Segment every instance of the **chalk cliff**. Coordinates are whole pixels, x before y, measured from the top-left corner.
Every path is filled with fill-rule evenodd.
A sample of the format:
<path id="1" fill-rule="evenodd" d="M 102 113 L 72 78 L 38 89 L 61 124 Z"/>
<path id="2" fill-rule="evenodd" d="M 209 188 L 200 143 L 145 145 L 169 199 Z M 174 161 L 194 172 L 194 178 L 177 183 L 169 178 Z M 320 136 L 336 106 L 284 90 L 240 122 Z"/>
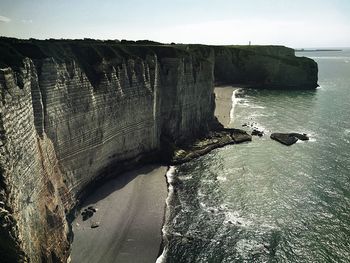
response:
<path id="1" fill-rule="evenodd" d="M 317 67 L 312 60 L 293 57 L 291 50 L 281 47 L 251 51 L 228 47 L 215 47 L 192 45 L 160 45 L 122 44 L 109 41 L 52 41 L 22 40 L 2 38 L 0 42 L 0 236 L 0 252 L 3 262 L 66 262 L 69 256 L 69 228 L 66 217 L 76 204 L 84 191 L 95 182 L 117 173 L 141 161 L 148 162 L 157 160 L 163 136 L 177 143 L 207 133 L 216 122 L 213 114 L 215 106 L 213 91 L 214 82 L 266 84 L 317 87 Z M 268 78 L 258 78 L 260 70 L 268 73 Z"/>
<path id="2" fill-rule="evenodd" d="M 278 46 L 232 46 L 228 47 L 214 47 L 215 53 L 215 81 L 222 84 L 227 83 L 245 84 L 257 88 L 294 89 L 313 89 L 317 87 L 318 66 L 316 62 L 306 57 L 295 57 L 294 49 Z"/>

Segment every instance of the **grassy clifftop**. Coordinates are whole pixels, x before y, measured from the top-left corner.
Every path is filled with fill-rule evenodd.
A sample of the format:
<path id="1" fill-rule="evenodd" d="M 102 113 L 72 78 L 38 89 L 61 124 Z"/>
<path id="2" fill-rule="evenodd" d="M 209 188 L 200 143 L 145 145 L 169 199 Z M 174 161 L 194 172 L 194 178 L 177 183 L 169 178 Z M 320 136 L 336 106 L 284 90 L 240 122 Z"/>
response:
<path id="1" fill-rule="evenodd" d="M 194 63 L 204 60 L 211 60 L 215 65 L 215 82 L 220 83 L 235 84 L 240 83 L 260 87 L 287 88 L 298 87 L 317 88 L 317 65 L 313 60 L 295 56 L 293 49 L 281 46 L 218 46 L 175 44 L 165 44 L 149 41 L 105 41 L 89 39 L 81 40 L 37 40 L 33 39 L 23 40 L 1 37 L 0 42 L 0 68 L 10 67 L 16 70 L 23 66 L 23 60 L 26 56 L 32 59 L 40 72 L 40 62 L 46 58 L 54 58 L 58 63 L 63 62 L 67 63 L 74 61 L 79 64 L 93 84 L 98 84 L 101 77 L 101 64 L 106 69 L 119 66 L 129 59 L 144 59 L 148 56 L 157 55 L 158 59 L 167 58 L 191 58 Z"/>

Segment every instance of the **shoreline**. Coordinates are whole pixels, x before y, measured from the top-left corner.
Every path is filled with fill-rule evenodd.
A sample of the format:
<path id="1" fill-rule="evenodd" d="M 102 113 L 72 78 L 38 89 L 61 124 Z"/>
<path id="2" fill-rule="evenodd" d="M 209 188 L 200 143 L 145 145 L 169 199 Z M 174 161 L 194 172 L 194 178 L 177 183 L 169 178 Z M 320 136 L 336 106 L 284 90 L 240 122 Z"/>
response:
<path id="1" fill-rule="evenodd" d="M 249 141 L 251 137 L 240 130 L 231 129 L 232 98 L 235 90 L 241 87 L 223 86 L 213 88 L 216 98 L 215 115 L 224 128 L 206 138 L 199 139 L 195 144 L 199 141 L 205 145 L 198 148 L 188 145 L 186 157 L 179 157 L 177 161 L 170 162 L 169 166 L 163 165 L 145 165 L 140 168 L 122 173 L 115 177 L 108 180 L 106 184 L 99 185 L 97 189 L 86 196 L 80 207 L 80 212 L 71 223 L 72 231 L 74 236 L 70 258 L 72 263 L 81 262 L 127 262 L 163 262 L 166 257 L 167 242 L 164 237 L 163 229 L 166 224 L 167 207 L 167 201 L 169 197 L 169 184 L 167 176 L 170 170 L 174 165 L 194 159 L 207 153 L 214 149 L 222 147 L 228 144 L 233 144 L 245 141 Z M 84 221 L 80 213 L 90 205 L 97 209 L 92 217 Z M 95 224 L 96 228 L 91 228 Z"/>
<path id="2" fill-rule="evenodd" d="M 233 104 L 233 100 L 235 92 L 243 86 L 214 86 L 215 101 L 216 105 L 214 114 L 217 118 L 219 122 L 223 125 L 224 129 L 231 130 L 235 130 L 230 128 L 232 123 L 231 116 L 232 111 L 235 104 Z M 160 252 L 156 262 L 155 263 L 166 263 L 166 256 L 168 248 L 168 240 L 166 234 L 167 214 L 169 213 L 168 206 L 169 201 L 174 191 L 173 187 L 170 182 L 172 176 L 176 168 L 176 166 L 184 162 L 190 161 L 200 156 L 204 155 L 214 149 L 224 147 L 225 145 L 238 143 L 240 142 L 235 142 L 231 143 L 226 141 L 221 144 L 217 142 L 215 143 L 216 147 L 208 150 L 203 154 L 196 156 L 196 152 L 191 149 L 195 155 L 195 156 L 188 159 L 182 157 L 179 162 L 173 161 L 168 167 L 166 174 L 167 191 L 168 193 L 167 197 L 165 201 L 164 218 L 164 222 L 161 230 L 162 234 L 162 244 L 160 248 Z M 249 141 L 245 135 L 243 135 L 243 141 Z M 184 151 L 181 149 L 177 151 Z M 231 135 L 230 137 L 235 137 Z"/>
<path id="3" fill-rule="evenodd" d="M 233 100 L 235 92 L 241 88 L 246 86 L 241 85 L 237 85 L 235 86 L 218 86 L 214 87 L 215 99 L 215 101 L 216 105 L 214 114 L 217 118 L 220 123 L 226 128 L 231 128 L 233 127 L 232 118 L 234 116 L 231 116 L 234 110 Z"/>

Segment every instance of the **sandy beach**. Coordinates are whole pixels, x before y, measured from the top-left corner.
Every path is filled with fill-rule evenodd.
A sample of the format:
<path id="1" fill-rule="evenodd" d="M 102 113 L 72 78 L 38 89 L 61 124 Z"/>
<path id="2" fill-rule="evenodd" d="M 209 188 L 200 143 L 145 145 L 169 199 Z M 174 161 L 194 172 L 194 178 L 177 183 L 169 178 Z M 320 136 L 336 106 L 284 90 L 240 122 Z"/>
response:
<path id="1" fill-rule="evenodd" d="M 215 111 L 215 115 L 218 119 L 220 123 L 224 125 L 224 127 L 231 128 L 232 128 L 230 124 L 230 113 L 232 106 L 232 97 L 233 91 L 237 89 L 239 87 L 225 86 L 214 87 L 215 99 L 216 106 Z"/>
<path id="2" fill-rule="evenodd" d="M 80 214 L 73 223 L 74 240 L 72 244 L 72 250 L 71 257 L 72 263 L 108 263 L 119 262 L 126 263 L 131 262 L 154 263 L 158 256 L 162 240 L 161 229 L 163 224 L 165 203 L 167 195 L 167 188 L 165 176 L 167 167 L 151 165 L 119 175 L 114 179 L 107 182 L 88 197 L 82 207 L 81 211 L 91 206 L 97 209 L 92 217 L 84 221 Z M 225 87 L 216 87 L 214 91 L 216 96 L 216 105 L 215 114 L 220 122 L 226 127 L 230 127 L 230 114 L 232 103 L 232 95 L 235 87 L 227 86 Z M 92 228 L 94 224 L 99 226 Z"/>
<path id="3" fill-rule="evenodd" d="M 80 214 L 73 223 L 74 240 L 72 246 L 72 251 L 71 255 L 72 263 L 95 263 L 104 262 L 108 263 L 119 262 L 125 263 L 132 262 L 155 262 L 158 255 L 162 239 L 161 230 L 163 224 L 165 203 L 167 193 L 167 189 L 165 176 L 167 167 L 161 166 L 146 166 L 140 169 L 119 175 L 114 179 L 107 182 L 95 192 L 84 202 L 82 210 L 90 206 L 94 206 L 97 210 L 92 217 L 83 222 Z M 95 223 L 100 225 L 94 229 L 90 227 Z"/>

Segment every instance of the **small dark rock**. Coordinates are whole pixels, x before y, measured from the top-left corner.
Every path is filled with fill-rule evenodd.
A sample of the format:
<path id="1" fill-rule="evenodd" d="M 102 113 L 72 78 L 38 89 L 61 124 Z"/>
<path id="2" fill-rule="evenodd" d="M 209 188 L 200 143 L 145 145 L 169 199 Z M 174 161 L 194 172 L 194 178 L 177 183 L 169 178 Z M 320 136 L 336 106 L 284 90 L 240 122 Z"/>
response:
<path id="1" fill-rule="evenodd" d="M 94 207 L 92 206 L 90 206 L 86 209 L 92 211 L 94 213 L 98 210 Z"/>
<path id="2" fill-rule="evenodd" d="M 252 139 L 251 135 L 247 134 L 247 132 L 243 130 L 237 129 L 224 129 L 229 132 L 230 132 L 230 135 L 232 139 L 233 139 L 235 143 L 240 143 L 248 141 L 251 141 Z"/>
<path id="3" fill-rule="evenodd" d="M 297 142 L 298 140 L 298 138 L 288 133 L 272 133 L 270 137 L 270 138 L 279 142 L 285 145 L 289 146 Z"/>
<path id="4" fill-rule="evenodd" d="M 248 125 L 249 124 L 245 123 L 241 126 L 243 127 L 247 127 Z"/>
<path id="5" fill-rule="evenodd" d="M 91 224 L 91 228 L 96 228 L 100 226 L 100 223 L 98 222 L 94 222 Z"/>
<path id="6" fill-rule="evenodd" d="M 89 210 L 85 210 L 81 213 L 83 220 L 84 221 L 85 221 L 93 216 L 93 212 Z"/>
<path id="7" fill-rule="evenodd" d="M 259 131 L 258 129 L 254 129 L 251 134 L 253 136 L 257 136 L 262 137 L 264 133 L 263 131 Z"/>

